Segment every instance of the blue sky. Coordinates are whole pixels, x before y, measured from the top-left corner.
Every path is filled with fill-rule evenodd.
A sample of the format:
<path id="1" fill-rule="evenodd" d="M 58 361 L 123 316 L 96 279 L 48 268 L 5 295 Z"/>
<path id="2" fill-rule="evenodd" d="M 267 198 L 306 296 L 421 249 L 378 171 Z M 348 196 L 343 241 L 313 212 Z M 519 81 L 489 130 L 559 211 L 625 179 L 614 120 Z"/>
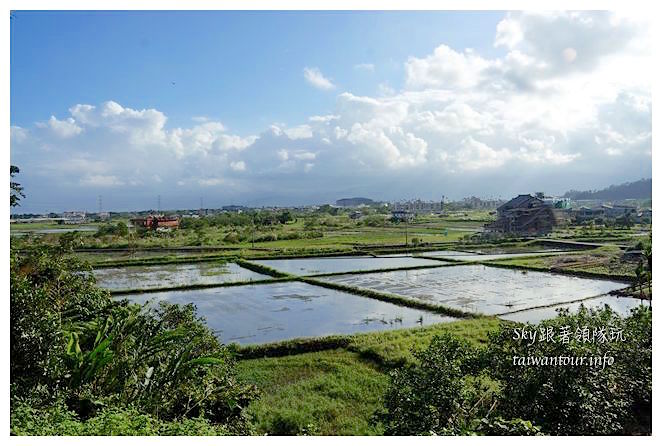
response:
<path id="1" fill-rule="evenodd" d="M 402 62 L 410 55 L 427 55 L 442 41 L 459 48 L 472 47 L 488 53 L 502 53 L 491 46 L 491 35 L 503 12 L 472 12 L 448 14 L 441 12 L 243 12 L 176 11 L 112 12 L 18 12 L 12 24 L 12 97 L 11 118 L 14 125 L 26 125 L 50 115 L 65 113 L 73 103 L 97 103 L 111 99 L 134 108 L 157 108 L 167 113 L 171 125 L 187 125 L 192 116 L 204 115 L 221 119 L 231 130 L 239 132 L 258 132 L 273 122 L 297 123 L 314 114 L 333 111 L 336 96 L 305 88 L 300 81 L 303 66 L 317 66 L 338 85 L 359 95 L 375 95 L 380 82 L 398 87 L 403 81 Z M 369 71 L 353 68 L 359 64 L 372 64 L 378 69 Z"/>
<path id="2" fill-rule="evenodd" d="M 233 203 L 285 205 L 331 201 L 346 195 L 367 195 L 377 199 L 461 197 L 466 195 L 501 196 L 541 189 L 560 194 L 569 188 L 596 188 L 651 175 L 650 80 L 642 73 L 650 62 L 648 25 L 635 18 L 599 13 L 530 14 L 495 12 L 13 12 L 11 35 L 11 162 L 19 165 L 28 196 L 20 212 L 95 208 L 98 194 L 110 210 L 153 208 L 156 195 L 162 195 L 165 207 L 197 207 L 201 195 L 210 207 Z M 624 66 L 639 68 L 635 74 L 620 67 Z"/>

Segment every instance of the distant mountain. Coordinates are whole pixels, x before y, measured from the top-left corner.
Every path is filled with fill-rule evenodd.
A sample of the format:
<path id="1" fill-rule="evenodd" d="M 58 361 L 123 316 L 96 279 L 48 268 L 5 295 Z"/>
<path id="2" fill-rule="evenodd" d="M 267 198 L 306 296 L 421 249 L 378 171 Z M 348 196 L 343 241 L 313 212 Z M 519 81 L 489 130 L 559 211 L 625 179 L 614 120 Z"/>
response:
<path id="1" fill-rule="evenodd" d="M 602 190 L 588 191 L 580 191 L 572 190 L 565 193 L 564 197 L 576 200 L 614 200 L 637 199 L 648 199 L 652 198 L 652 179 L 642 179 L 637 181 L 625 183 L 618 185 L 612 185 Z"/>
<path id="2" fill-rule="evenodd" d="M 345 207 L 354 207 L 362 205 L 369 205 L 375 203 L 372 199 L 361 197 L 354 197 L 352 198 L 343 198 L 336 201 L 336 206 Z"/>

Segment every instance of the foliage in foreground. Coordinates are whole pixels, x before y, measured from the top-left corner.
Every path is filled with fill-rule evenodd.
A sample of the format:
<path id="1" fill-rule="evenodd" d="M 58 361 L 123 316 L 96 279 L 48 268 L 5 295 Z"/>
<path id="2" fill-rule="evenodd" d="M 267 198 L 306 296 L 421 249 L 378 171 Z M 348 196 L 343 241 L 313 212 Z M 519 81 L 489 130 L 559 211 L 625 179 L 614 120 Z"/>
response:
<path id="1" fill-rule="evenodd" d="M 557 334 L 566 327 L 571 335 L 569 342 L 532 342 L 514 339 L 513 326 L 505 325 L 492 336 L 486 348 L 475 347 L 447 333 L 434 338 L 428 349 L 415 353 L 417 361 L 391 372 L 391 384 L 386 394 L 384 411 L 378 414 L 387 434 L 406 435 L 441 434 L 536 435 L 540 433 L 556 435 L 605 435 L 650 433 L 652 362 L 651 310 L 644 307 L 636 308 L 628 318 L 622 318 L 608 308 L 596 311 L 582 308 L 574 315 L 563 309 L 557 318 L 527 328 L 534 330 L 553 328 Z M 561 356 L 602 358 L 606 355 L 614 358 L 613 364 L 605 367 L 577 366 L 521 366 L 513 364 L 513 357 L 556 357 Z M 604 327 L 610 327 L 625 334 L 625 342 L 584 342 L 585 338 L 575 338 L 574 333 L 591 333 Z"/>
<path id="2" fill-rule="evenodd" d="M 338 349 L 274 358 L 264 358 L 240 361 L 238 365 L 239 377 L 248 382 L 256 384 L 262 394 L 261 399 L 251 402 L 247 410 L 247 415 L 253 423 L 257 434 L 286 435 L 369 435 L 382 434 L 381 426 L 371 424 L 371 416 L 382 404 L 383 395 L 388 384 L 388 376 L 375 364 L 361 358 L 358 354 Z"/>
<path id="3" fill-rule="evenodd" d="M 112 301 L 108 293 L 96 287 L 92 275 L 76 262 L 63 256 L 64 252 L 41 248 L 26 256 L 11 254 L 11 390 L 12 432 L 19 434 L 41 434 L 53 426 L 53 433 L 79 432 L 87 434 L 102 434 L 110 429 L 109 420 L 118 419 L 118 432 L 129 434 L 150 434 L 158 432 L 191 432 L 192 426 L 209 426 L 200 431 L 249 433 L 242 410 L 254 396 L 255 389 L 236 382 L 233 357 L 196 315 L 194 306 L 161 305 L 157 308 L 148 308 L 122 301 Z M 60 431 L 54 428 L 60 423 Z"/>

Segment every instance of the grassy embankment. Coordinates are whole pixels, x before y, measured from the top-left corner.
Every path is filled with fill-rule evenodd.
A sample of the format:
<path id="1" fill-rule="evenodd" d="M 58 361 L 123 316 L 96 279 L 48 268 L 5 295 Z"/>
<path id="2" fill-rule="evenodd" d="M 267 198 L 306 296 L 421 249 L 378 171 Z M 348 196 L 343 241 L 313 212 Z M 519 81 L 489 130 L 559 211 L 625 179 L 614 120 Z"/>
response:
<path id="1" fill-rule="evenodd" d="M 271 434 L 301 432 L 316 434 L 359 435 L 373 435 L 382 433 L 381 426 L 370 423 L 373 413 L 382 407 L 382 396 L 389 382 L 387 374 L 390 368 L 414 360 L 410 350 L 426 348 L 434 336 L 443 332 L 451 332 L 476 345 L 486 344 L 488 333 L 496 329 L 500 321 L 494 318 L 478 318 L 411 329 L 405 329 L 348 336 L 333 336 L 324 338 L 295 340 L 272 344 L 238 348 L 239 354 L 254 359 L 241 359 L 238 364 L 239 378 L 245 382 L 255 384 L 262 392 L 261 398 L 249 406 L 248 413 L 258 432 Z"/>
<path id="2" fill-rule="evenodd" d="M 508 267 L 550 272 L 556 272 L 591 277 L 631 281 L 635 276 L 635 270 L 637 266 L 637 261 L 623 259 L 623 253 L 618 247 L 607 246 L 587 251 L 582 251 L 565 255 L 514 258 L 514 259 L 497 260 L 486 262 L 487 265 Z"/>

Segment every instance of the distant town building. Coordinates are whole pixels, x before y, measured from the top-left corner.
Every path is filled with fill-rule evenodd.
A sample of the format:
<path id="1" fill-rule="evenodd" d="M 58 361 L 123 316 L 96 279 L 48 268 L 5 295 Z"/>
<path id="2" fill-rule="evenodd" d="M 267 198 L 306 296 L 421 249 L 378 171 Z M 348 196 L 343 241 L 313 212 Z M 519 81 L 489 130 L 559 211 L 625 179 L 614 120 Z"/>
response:
<path id="1" fill-rule="evenodd" d="M 443 209 L 443 202 L 413 200 L 415 201 L 397 202 L 392 203 L 391 208 L 392 213 L 401 212 L 408 212 L 416 215 L 423 214 L 440 213 Z"/>
<path id="2" fill-rule="evenodd" d="M 225 205 L 227 206 L 222 206 L 222 211 L 233 212 L 242 212 L 249 209 L 245 206 L 237 205 Z"/>
<path id="3" fill-rule="evenodd" d="M 61 218 L 62 216 L 62 223 L 67 224 L 76 224 L 85 223 L 87 220 L 87 215 L 85 211 L 67 211 L 62 213 Z"/>
<path id="4" fill-rule="evenodd" d="M 164 228 L 175 229 L 179 227 L 179 217 L 175 216 L 151 215 L 145 217 L 132 218 L 130 221 L 136 227 L 142 227 L 150 229 L 155 229 Z"/>
<path id="5" fill-rule="evenodd" d="M 353 207 L 368 206 L 376 203 L 372 199 L 361 197 L 354 197 L 352 198 L 344 198 L 340 199 L 335 202 L 336 206 L 341 207 Z"/>
<path id="6" fill-rule="evenodd" d="M 542 235 L 550 233 L 554 226 L 564 223 L 567 219 L 567 213 L 560 209 L 555 208 L 553 202 L 544 199 L 544 194 L 536 194 L 539 196 L 533 196 L 529 194 L 521 194 L 497 208 L 497 220 L 486 227 L 489 231 L 522 235 Z"/>
<path id="7" fill-rule="evenodd" d="M 406 210 L 394 210 L 396 211 L 392 211 L 392 218 L 399 221 L 412 221 L 415 215 L 414 213 Z"/>
<path id="8" fill-rule="evenodd" d="M 574 210 L 575 222 L 580 223 L 596 220 L 607 220 L 612 221 L 620 218 L 629 217 L 634 221 L 641 222 L 645 220 L 651 221 L 652 217 L 652 213 L 650 209 L 644 210 L 640 210 L 635 206 L 624 204 L 601 204 L 593 207 L 583 206 Z"/>
<path id="9" fill-rule="evenodd" d="M 491 199 L 483 199 L 473 196 L 462 199 L 462 203 L 463 207 L 470 209 L 485 210 L 491 210 L 496 209 L 499 205 L 503 204 L 503 200 Z"/>

